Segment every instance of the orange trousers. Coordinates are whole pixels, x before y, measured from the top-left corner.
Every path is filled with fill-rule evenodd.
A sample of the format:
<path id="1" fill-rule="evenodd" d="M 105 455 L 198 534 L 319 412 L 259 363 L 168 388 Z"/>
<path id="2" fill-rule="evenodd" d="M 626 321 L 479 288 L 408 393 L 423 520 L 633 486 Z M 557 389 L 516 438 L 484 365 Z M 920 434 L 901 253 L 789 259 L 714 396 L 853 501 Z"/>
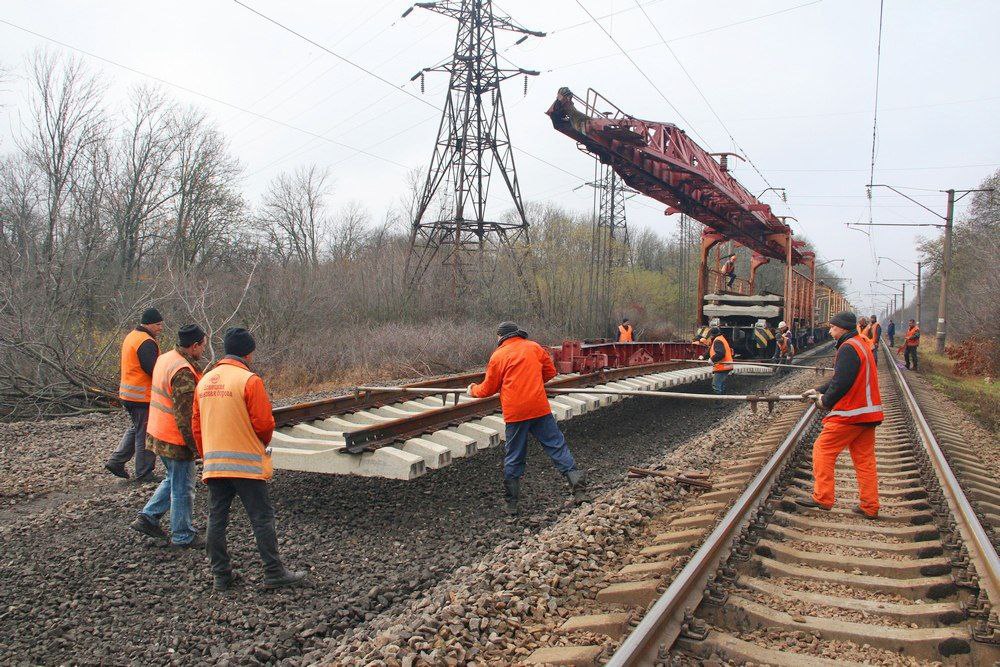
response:
<path id="1" fill-rule="evenodd" d="M 838 456 L 847 447 L 854 466 L 859 493 L 861 509 L 870 516 L 877 515 L 879 508 L 877 471 L 875 453 L 875 424 L 849 424 L 833 422 L 826 422 L 813 447 L 814 501 L 827 508 L 833 507 L 835 500 L 835 467 Z"/>

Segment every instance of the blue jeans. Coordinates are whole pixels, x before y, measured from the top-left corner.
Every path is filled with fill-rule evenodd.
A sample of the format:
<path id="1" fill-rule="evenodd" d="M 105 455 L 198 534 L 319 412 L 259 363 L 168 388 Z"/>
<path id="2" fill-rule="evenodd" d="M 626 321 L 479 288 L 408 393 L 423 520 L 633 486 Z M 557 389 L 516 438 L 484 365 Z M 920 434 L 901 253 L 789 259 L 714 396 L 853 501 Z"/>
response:
<path id="1" fill-rule="evenodd" d="M 724 371 L 720 372 L 713 372 L 712 387 L 715 394 L 725 394 L 725 388 L 726 380 L 732 371 Z"/>
<path id="2" fill-rule="evenodd" d="M 192 521 L 193 501 L 195 493 L 196 473 L 194 460 L 180 460 L 160 457 L 166 469 L 166 475 L 140 514 L 153 523 L 158 525 L 161 517 L 170 510 L 171 540 L 176 545 L 188 544 L 196 537 Z"/>
<path id="3" fill-rule="evenodd" d="M 529 433 L 537 439 L 558 470 L 563 473 L 576 469 L 575 461 L 569 449 L 553 415 L 549 414 L 544 416 L 528 420 L 506 424 L 505 433 L 506 440 L 505 444 L 504 477 L 510 479 L 519 479 L 524 475 L 527 452 L 527 437 Z"/>

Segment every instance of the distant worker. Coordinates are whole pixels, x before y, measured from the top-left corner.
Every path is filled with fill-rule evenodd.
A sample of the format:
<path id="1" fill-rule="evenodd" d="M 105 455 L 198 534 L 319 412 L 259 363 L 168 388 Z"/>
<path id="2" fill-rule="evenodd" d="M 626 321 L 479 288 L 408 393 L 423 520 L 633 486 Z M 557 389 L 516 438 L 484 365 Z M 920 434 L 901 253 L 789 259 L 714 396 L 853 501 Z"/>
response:
<path id="1" fill-rule="evenodd" d="M 121 346 L 119 398 L 130 419 L 131 425 L 125 433 L 119 445 L 105 465 L 105 469 L 121 478 L 129 478 L 125 465 L 130 459 L 135 458 L 135 481 L 142 483 L 157 481 L 154 475 L 156 457 L 145 446 L 153 370 L 159 354 L 157 339 L 164 327 L 163 318 L 156 308 L 148 308 L 141 314 L 140 325 L 126 335 Z"/>
<path id="2" fill-rule="evenodd" d="M 905 335 L 903 347 L 904 347 L 904 359 L 906 368 L 910 370 L 912 361 L 912 370 L 917 371 L 918 360 L 917 349 L 920 342 L 920 331 L 919 327 L 914 319 L 910 319 L 908 323 L 908 329 Z"/>
<path id="3" fill-rule="evenodd" d="M 775 351 L 773 361 L 779 364 L 789 364 L 795 352 L 795 348 L 790 329 L 786 322 L 781 321 L 778 326 L 778 330 L 775 339 Z"/>
<path id="4" fill-rule="evenodd" d="M 870 519 L 877 518 L 879 510 L 877 468 L 875 453 L 875 427 L 884 420 L 876 364 L 870 347 L 857 332 L 855 314 L 849 311 L 836 313 L 831 320 L 829 333 L 836 342 L 833 378 L 819 388 L 807 390 L 802 396 L 812 398 L 820 409 L 829 411 L 823 419 L 823 428 L 813 445 L 814 490 L 811 498 L 795 500 L 799 506 L 830 511 L 835 501 L 835 467 L 838 456 L 844 449 L 848 449 L 854 466 L 861 506 L 853 508 L 854 513 Z"/>
<path id="5" fill-rule="evenodd" d="M 878 323 L 876 315 L 872 315 L 868 327 L 868 336 L 872 343 L 872 350 L 876 363 L 878 359 L 878 349 L 881 336 L 881 325 Z"/>
<path id="6" fill-rule="evenodd" d="M 717 326 L 713 326 L 709 330 L 707 339 L 701 339 L 700 343 L 708 345 L 708 358 L 713 364 L 713 374 L 712 387 L 715 394 L 725 394 L 726 381 L 733 368 L 733 353 L 728 341 Z"/>
<path id="7" fill-rule="evenodd" d="M 618 327 L 619 335 L 618 342 L 633 342 L 633 328 L 628 318 L 623 318 L 622 322 Z"/>
<path id="8" fill-rule="evenodd" d="M 540 443 L 558 471 L 565 475 L 576 503 L 589 501 L 585 489 L 585 474 L 577 468 L 575 460 L 551 411 L 544 384 L 557 374 L 552 358 L 538 343 L 528 340 L 527 333 L 512 322 L 504 321 L 497 328 L 497 348 L 490 357 L 483 383 L 469 385 L 466 393 L 476 398 L 486 398 L 499 392 L 505 427 L 504 487 L 508 514 L 517 514 L 520 494 L 520 481 L 524 473 L 527 450 L 527 437 L 529 433 Z"/>
<path id="9" fill-rule="evenodd" d="M 869 326 L 868 319 L 863 316 L 858 321 L 856 329 L 858 336 L 864 340 L 871 348 L 871 340 L 869 334 Z"/>
<path id="10" fill-rule="evenodd" d="M 158 357 L 153 373 L 146 448 L 160 456 L 166 470 L 165 477 L 129 528 L 158 540 L 169 537 L 160 525 L 161 517 L 170 510 L 170 541 L 173 546 L 184 548 L 203 548 L 206 542 L 193 530 L 192 515 L 196 478 L 195 460 L 198 451 L 191 424 L 196 384 L 202 375 L 199 361 L 206 347 L 206 333 L 196 324 L 189 324 L 178 330 L 178 346 Z"/>
<path id="11" fill-rule="evenodd" d="M 727 282 L 726 285 L 727 289 L 730 289 L 736 279 L 736 265 L 737 255 L 734 253 L 729 256 L 722 269 L 722 273 Z"/>
<path id="12" fill-rule="evenodd" d="M 889 341 L 890 347 L 894 347 L 895 327 L 894 321 L 890 318 L 886 331 Z"/>
<path id="13" fill-rule="evenodd" d="M 197 386 L 192 419 L 193 434 L 204 462 L 203 479 L 209 487 L 209 513 L 206 546 L 216 591 L 230 590 L 241 579 L 233 570 L 226 542 L 226 533 L 233 499 L 238 496 L 246 511 L 264 567 L 264 589 L 302 585 L 306 572 L 288 572 L 279 557 L 273 506 L 269 497 L 267 482 L 272 476 L 271 453 L 266 447 L 271 439 L 275 425 L 271 403 L 261 378 L 250 369 L 256 344 L 252 334 L 244 328 L 229 328 L 224 335 L 224 358 L 200 380 Z"/>

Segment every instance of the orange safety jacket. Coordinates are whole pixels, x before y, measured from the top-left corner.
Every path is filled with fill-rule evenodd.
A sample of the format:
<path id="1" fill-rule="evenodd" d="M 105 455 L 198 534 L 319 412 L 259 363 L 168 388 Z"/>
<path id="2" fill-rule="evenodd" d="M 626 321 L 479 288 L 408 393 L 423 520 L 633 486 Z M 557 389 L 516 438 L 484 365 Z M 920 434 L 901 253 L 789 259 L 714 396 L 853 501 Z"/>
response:
<path id="1" fill-rule="evenodd" d="M 858 337 L 862 338 L 868 345 L 870 348 L 872 345 L 872 340 L 869 334 L 870 328 L 871 327 L 867 326 L 863 328 L 858 324 L 857 331 Z"/>
<path id="2" fill-rule="evenodd" d="M 630 325 L 619 325 L 618 327 L 619 335 L 618 342 L 633 342 L 633 327 Z"/>
<path id="3" fill-rule="evenodd" d="M 832 407 L 829 413 L 824 417 L 823 421 L 854 424 L 871 423 L 881 423 L 884 418 L 878 381 L 877 366 L 870 346 L 855 336 L 846 340 L 837 351 L 838 356 L 845 345 L 850 345 L 856 352 L 860 360 L 860 367 L 853 383 L 848 391 Z M 836 366 L 836 355 L 833 364 Z"/>
<path id="4" fill-rule="evenodd" d="M 733 371 L 733 356 L 731 348 L 726 338 L 721 334 L 712 340 L 709 346 L 709 354 L 711 356 L 715 341 L 721 341 L 724 348 L 724 355 L 723 359 L 715 363 L 713 367 L 713 372 Z"/>
<path id="5" fill-rule="evenodd" d="M 786 353 L 788 350 L 790 340 L 790 336 L 789 332 L 779 332 L 776 342 L 779 349 L 782 353 Z"/>
<path id="6" fill-rule="evenodd" d="M 914 326 L 909 328 L 905 336 L 905 345 L 908 347 L 918 347 L 920 339 L 918 335 L 920 331 L 918 326 Z"/>
<path id="7" fill-rule="evenodd" d="M 174 349 L 157 358 L 152 378 L 150 409 L 147 427 L 148 434 L 162 441 L 182 447 L 186 444 L 175 420 L 171 384 L 176 373 L 185 368 L 189 369 L 194 376 L 196 382 L 201 378 L 201 374 L 185 357 Z"/>
<path id="8" fill-rule="evenodd" d="M 148 332 L 136 329 L 130 332 L 123 341 L 121 348 L 119 398 L 125 401 L 144 403 L 150 403 L 152 377 L 141 367 L 138 355 L 138 350 L 141 345 L 148 340 L 156 341 Z"/>
<path id="9" fill-rule="evenodd" d="M 261 379 L 236 358 L 226 357 L 213 369 L 202 377 L 196 388 L 192 419 L 192 431 L 204 462 L 202 479 L 225 478 L 270 479 L 273 474 L 271 456 L 264 448 L 270 442 L 275 424 L 270 402 Z"/>
<path id="10" fill-rule="evenodd" d="M 478 398 L 490 397 L 499 391 L 504 421 L 510 423 L 525 421 L 551 414 L 551 408 L 543 385 L 557 374 L 551 355 L 537 343 L 521 337 L 514 337 L 503 341 L 490 358 L 483 383 L 472 385 L 471 396 Z"/>
<path id="11" fill-rule="evenodd" d="M 877 322 L 869 325 L 868 332 L 869 333 L 868 337 L 872 342 L 872 350 L 876 349 L 881 336 L 881 325 Z"/>

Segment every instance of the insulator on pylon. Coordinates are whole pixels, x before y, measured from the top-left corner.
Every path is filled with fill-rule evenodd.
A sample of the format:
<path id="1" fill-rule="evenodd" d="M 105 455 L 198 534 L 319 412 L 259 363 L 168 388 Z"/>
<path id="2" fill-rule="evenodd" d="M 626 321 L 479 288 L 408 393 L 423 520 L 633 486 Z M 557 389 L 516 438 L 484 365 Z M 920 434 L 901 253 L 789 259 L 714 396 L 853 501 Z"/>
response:
<path id="1" fill-rule="evenodd" d="M 872 200 L 872 191 L 870 187 L 866 187 L 866 195 L 868 200 Z"/>
<path id="2" fill-rule="evenodd" d="M 528 79 L 527 75 L 524 76 L 523 89 L 523 93 L 524 97 L 526 97 L 528 88 Z"/>
<path id="3" fill-rule="evenodd" d="M 424 94 L 425 90 L 425 79 L 424 74 L 425 73 L 421 72 L 420 77 L 420 86 L 421 94 Z"/>

